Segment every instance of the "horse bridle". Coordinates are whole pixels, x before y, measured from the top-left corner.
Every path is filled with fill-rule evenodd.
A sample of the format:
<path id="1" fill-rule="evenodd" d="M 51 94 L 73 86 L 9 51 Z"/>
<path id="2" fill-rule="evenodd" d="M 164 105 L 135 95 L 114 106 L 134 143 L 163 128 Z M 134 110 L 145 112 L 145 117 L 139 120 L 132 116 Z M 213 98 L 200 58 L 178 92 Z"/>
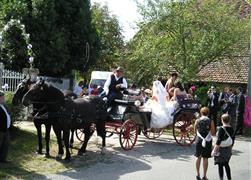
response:
<path id="1" fill-rule="evenodd" d="M 31 104 L 44 104 L 41 108 L 37 109 L 34 109 L 38 111 L 37 112 L 33 117 L 35 118 L 36 116 L 36 118 L 41 117 L 44 115 L 45 115 L 49 112 L 44 112 L 43 114 L 39 115 L 41 112 L 47 109 L 47 105 L 50 104 L 56 104 L 62 101 L 63 100 L 60 100 L 56 101 L 48 102 L 34 101 L 30 101 Z"/>

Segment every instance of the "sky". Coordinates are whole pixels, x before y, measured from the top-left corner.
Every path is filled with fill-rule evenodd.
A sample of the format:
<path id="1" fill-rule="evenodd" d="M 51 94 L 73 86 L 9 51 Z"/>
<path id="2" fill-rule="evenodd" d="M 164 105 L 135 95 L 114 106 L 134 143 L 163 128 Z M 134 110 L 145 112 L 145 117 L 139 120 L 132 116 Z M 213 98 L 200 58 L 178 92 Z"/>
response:
<path id="1" fill-rule="evenodd" d="M 140 17 L 139 13 L 137 11 L 137 6 L 135 0 L 91 0 L 91 4 L 92 3 L 96 2 L 101 4 L 102 5 L 107 5 L 112 14 L 116 15 L 118 18 L 123 31 L 122 33 L 125 38 L 126 41 L 130 40 L 135 34 L 137 31 L 135 24 L 135 23 Z M 143 0 L 139 0 L 141 1 Z"/>

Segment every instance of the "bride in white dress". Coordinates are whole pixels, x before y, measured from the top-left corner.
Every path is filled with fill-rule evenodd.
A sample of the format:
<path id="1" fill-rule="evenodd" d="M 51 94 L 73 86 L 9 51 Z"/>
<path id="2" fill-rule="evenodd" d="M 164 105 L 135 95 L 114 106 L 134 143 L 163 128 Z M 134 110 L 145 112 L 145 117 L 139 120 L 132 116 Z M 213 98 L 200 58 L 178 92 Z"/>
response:
<path id="1" fill-rule="evenodd" d="M 151 109 L 152 113 L 151 116 L 151 120 L 150 127 L 153 128 L 163 128 L 173 123 L 173 118 L 172 113 L 175 111 L 176 101 L 169 101 L 169 96 L 161 82 L 157 80 L 153 82 L 152 92 L 152 96 L 153 98 L 147 101 L 145 105 L 145 107 Z"/>

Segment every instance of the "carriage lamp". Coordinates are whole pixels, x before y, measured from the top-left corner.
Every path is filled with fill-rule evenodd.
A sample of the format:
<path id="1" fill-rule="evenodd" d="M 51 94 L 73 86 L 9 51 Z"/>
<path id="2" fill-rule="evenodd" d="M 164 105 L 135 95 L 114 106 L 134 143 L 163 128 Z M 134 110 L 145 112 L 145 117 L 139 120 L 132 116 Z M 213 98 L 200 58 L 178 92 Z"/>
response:
<path id="1" fill-rule="evenodd" d="M 141 104 L 142 103 L 138 100 L 137 99 L 134 103 L 135 106 L 139 107 Z"/>

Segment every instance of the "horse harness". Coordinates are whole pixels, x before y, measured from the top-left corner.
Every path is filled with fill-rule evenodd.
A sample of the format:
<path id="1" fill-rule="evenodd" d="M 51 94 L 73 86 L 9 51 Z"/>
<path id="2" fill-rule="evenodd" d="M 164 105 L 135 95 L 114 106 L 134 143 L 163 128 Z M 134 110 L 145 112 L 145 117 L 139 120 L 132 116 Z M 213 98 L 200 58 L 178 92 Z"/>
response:
<path id="1" fill-rule="evenodd" d="M 34 118 L 39 119 L 47 119 L 51 118 L 62 119 L 67 119 L 72 121 L 78 124 L 86 123 L 88 122 L 84 122 L 84 120 L 83 116 L 79 113 L 78 113 L 76 108 L 72 107 L 73 108 L 67 108 L 65 105 L 66 102 L 65 99 L 63 105 L 61 104 L 58 111 L 53 112 L 49 112 L 47 106 L 53 104 L 57 104 L 61 102 L 62 101 L 46 102 L 34 102 L 33 100 L 32 104 L 44 104 L 41 108 L 37 109 L 36 110 L 37 114 L 33 115 Z M 103 112 L 106 108 L 106 107 L 104 104 L 96 102 L 95 105 L 96 113 L 99 114 Z M 67 97 L 66 100 L 68 99 Z"/>

